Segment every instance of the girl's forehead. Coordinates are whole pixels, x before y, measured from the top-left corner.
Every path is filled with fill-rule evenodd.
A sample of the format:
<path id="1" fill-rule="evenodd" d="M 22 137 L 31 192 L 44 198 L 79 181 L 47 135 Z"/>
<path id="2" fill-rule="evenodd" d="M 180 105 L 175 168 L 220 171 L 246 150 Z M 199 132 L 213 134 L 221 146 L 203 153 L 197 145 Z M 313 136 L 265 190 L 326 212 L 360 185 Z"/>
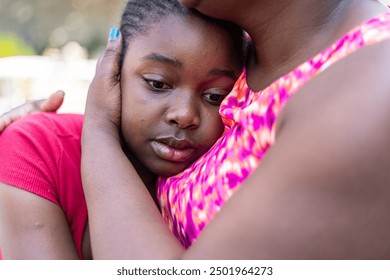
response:
<path id="1" fill-rule="evenodd" d="M 153 19 L 147 29 L 161 28 L 162 29 L 167 32 L 172 30 L 168 27 L 173 27 L 178 24 L 185 24 L 190 22 L 193 26 L 193 28 L 189 28 L 187 32 L 191 32 L 195 29 L 205 25 L 212 24 L 206 20 L 198 15 L 196 14 L 191 13 L 187 14 L 178 14 L 180 15 L 172 14 L 164 15 L 164 16 Z"/>
<path id="2" fill-rule="evenodd" d="M 145 30 L 145 32 L 141 32 L 140 36 L 136 36 L 134 39 L 145 41 L 158 39 L 163 41 L 167 38 L 171 39 L 170 43 L 174 44 L 178 42 L 194 39 L 198 38 L 199 40 L 204 37 L 208 36 L 212 33 L 216 32 L 221 33 L 223 28 L 217 25 L 206 20 L 196 15 L 190 14 L 186 14 L 184 15 L 168 15 L 156 20 L 151 21 Z M 213 40 L 209 41 L 212 45 Z"/>
<path id="3" fill-rule="evenodd" d="M 153 23 L 147 31 L 133 38 L 129 43 L 126 53 L 125 60 L 125 64 L 131 65 L 137 62 L 142 63 L 146 61 L 158 61 L 170 64 L 172 66 L 178 66 L 180 61 L 182 66 L 189 65 L 200 68 L 200 64 L 204 65 L 215 64 L 230 64 L 234 55 L 231 51 L 229 34 L 217 25 L 209 22 L 200 17 L 189 15 L 183 16 L 171 16 L 165 17 Z"/>

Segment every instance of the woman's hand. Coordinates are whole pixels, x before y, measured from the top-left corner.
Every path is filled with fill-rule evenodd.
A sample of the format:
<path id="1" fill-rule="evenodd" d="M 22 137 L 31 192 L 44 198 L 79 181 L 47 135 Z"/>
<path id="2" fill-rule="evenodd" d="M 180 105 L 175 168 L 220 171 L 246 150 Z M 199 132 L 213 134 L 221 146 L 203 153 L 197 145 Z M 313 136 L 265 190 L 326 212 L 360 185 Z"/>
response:
<path id="1" fill-rule="evenodd" d="M 58 91 L 50 95 L 47 99 L 39 100 L 23 104 L 23 105 L 16 107 L 0 116 L 0 133 L 8 126 L 15 121 L 19 119 L 24 116 L 34 113 L 41 112 L 56 112 L 61 106 L 64 100 L 65 93 L 62 91 Z"/>
<path id="2" fill-rule="evenodd" d="M 91 83 L 88 94 L 86 105 L 84 124 L 84 131 L 99 129 L 105 131 L 107 130 L 111 133 L 118 134 L 120 125 L 121 107 L 121 94 L 119 76 L 120 78 L 120 69 L 119 64 L 121 52 L 121 38 L 118 30 L 113 28 L 110 32 L 110 36 L 105 51 L 99 59 L 97 64 L 95 77 Z"/>

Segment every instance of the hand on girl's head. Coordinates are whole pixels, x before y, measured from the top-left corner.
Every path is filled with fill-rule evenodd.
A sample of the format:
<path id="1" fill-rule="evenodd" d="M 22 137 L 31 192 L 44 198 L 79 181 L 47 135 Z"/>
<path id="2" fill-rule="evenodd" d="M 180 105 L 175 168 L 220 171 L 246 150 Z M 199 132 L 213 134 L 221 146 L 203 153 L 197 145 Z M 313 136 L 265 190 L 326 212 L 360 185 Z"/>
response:
<path id="1" fill-rule="evenodd" d="M 86 108 L 86 120 L 88 123 L 88 115 L 91 114 L 96 117 L 104 118 L 106 120 L 119 127 L 120 123 L 120 104 L 121 96 L 119 79 L 120 71 L 119 65 L 121 54 L 122 42 L 119 30 L 115 28 L 112 28 L 109 33 L 109 37 L 106 48 L 97 63 L 95 76 L 90 85 L 88 96 L 88 100 Z"/>

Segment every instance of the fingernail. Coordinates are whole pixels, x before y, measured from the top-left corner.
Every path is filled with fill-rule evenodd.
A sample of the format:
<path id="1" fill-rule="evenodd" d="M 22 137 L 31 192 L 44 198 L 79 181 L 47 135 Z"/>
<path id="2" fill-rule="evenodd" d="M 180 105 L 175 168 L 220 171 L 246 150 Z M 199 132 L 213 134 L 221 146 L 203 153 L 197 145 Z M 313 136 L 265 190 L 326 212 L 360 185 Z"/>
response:
<path id="1" fill-rule="evenodd" d="M 113 26 L 110 30 L 109 35 L 109 40 L 115 40 L 119 39 L 119 35 L 120 33 L 118 29 L 114 27 Z"/>

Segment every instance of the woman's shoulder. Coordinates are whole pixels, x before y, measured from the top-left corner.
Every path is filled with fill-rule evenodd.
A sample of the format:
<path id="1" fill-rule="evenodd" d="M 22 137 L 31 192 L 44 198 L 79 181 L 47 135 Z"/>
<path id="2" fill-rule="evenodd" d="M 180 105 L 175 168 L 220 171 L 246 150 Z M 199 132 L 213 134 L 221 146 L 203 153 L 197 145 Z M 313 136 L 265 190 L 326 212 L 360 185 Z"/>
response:
<path id="1" fill-rule="evenodd" d="M 390 38 L 381 42 L 363 47 L 333 64 L 320 74 L 313 78 L 302 87 L 288 103 L 281 115 L 281 122 L 294 116 L 303 116 L 303 113 L 317 115 L 321 113 L 333 115 L 357 114 L 355 121 L 350 125 L 358 125 L 364 120 L 373 120 L 384 116 L 380 113 L 381 109 L 390 111 L 390 80 L 388 77 L 388 71 L 390 64 Z M 324 107 L 324 111 L 320 110 Z M 357 112 L 354 110 L 361 110 Z"/>
<path id="2" fill-rule="evenodd" d="M 304 108 L 316 108 L 332 104 L 332 111 L 336 112 L 338 108 L 345 113 L 345 103 L 340 101 L 342 99 L 352 106 L 364 103 L 365 108 L 370 108 L 373 112 L 378 111 L 374 108 L 383 107 L 388 107 L 390 104 L 390 79 L 388 79 L 388 70 L 390 63 L 390 11 L 376 16 L 360 24 L 348 32 L 342 37 L 307 63 L 303 65 L 310 64 L 310 66 L 319 65 L 315 73 L 297 92 L 294 97 L 288 103 L 284 111 L 292 111 L 291 108 L 297 107 L 295 111 L 300 111 Z M 375 113 L 365 116 L 365 118 L 374 117 Z M 283 112 L 282 119 L 285 119 L 286 112 Z M 383 101 L 377 104 L 379 100 Z M 304 98 L 305 102 L 301 102 Z M 387 102 L 383 102 L 386 98 Z"/>

